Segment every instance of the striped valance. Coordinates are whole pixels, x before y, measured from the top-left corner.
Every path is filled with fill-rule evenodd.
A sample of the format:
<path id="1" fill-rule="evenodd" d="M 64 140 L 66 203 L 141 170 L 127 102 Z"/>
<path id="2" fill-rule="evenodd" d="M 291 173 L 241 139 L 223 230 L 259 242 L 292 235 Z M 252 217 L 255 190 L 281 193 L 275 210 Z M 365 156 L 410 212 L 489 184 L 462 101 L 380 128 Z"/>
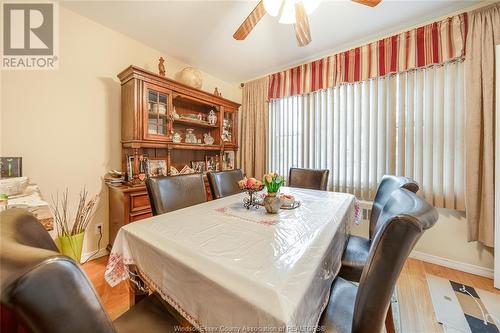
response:
<path id="1" fill-rule="evenodd" d="M 336 86 L 343 83 L 351 83 L 361 81 L 394 73 L 431 65 L 444 63 L 464 56 L 467 27 L 467 12 L 453 17 L 389 37 L 372 43 L 270 75 L 269 80 L 269 98 L 273 99 L 307 93 Z"/>

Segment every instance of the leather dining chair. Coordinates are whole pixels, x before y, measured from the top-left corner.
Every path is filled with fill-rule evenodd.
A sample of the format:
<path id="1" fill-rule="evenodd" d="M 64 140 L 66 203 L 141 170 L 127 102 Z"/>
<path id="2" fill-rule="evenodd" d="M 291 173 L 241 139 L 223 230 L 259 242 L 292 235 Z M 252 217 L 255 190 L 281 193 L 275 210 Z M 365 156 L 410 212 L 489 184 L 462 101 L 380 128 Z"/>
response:
<path id="1" fill-rule="evenodd" d="M 419 185 L 413 180 L 405 177 L 389 175 L 384 175 L 380 183 L 372 206 L 370 218 L 369 235 L 368 239 L 360 236 L 350 235 L 342 260 L 342 266 L 339 275 L 347 280 L 359 282 L 360 277 L 366 262 L 370 249 L 372 245 L 372 241 L 380 213 L 394 191 L 400 188 L 404 188 L 416 193 L 419 189 Z"/>
<path id="2" fill-rule="evenodd" d="M 435 224 L 438 218 L 436 209 L 412 192 L 405 189 L 398 189 L 392 193 L 389 200 L 381 212 L 374 232 L 373 245 L 370 250 L 369 255 L 360 280 L 359 286 L 338 276 L 332 285 L 329 302 L 319 321 L 324 333 L 363 333 L 382 332 L 386 316 L 395 285 L 405 262 L 411 251 L 424 232 Z"/>
<path id="3" fill-rule="evenodd" d="M 113 322 L 108 317 L 92 285 L 77 263 L 70 258 L 59 254 L 56 246 L 47 232 L 34 216 L 22 209 L 11 209 L 0 213 L 1 226 L 0 231 L 0 260 L 2 264 L 0 270 L 1 287 L 0 292 L 1 332 L 61 333 L 65 332 L 80 333 L 94 332 L 99 333 L 164 332 L 173 333 L 177 322 L 167 310 L 168 306 L 155 294 L 149 295 Z"/>
<path id="4" fill-rule="evenodd" d="M 207 201 L 203 177 L 201 173 L 175 176 L 169 176 L 153 177 L 146 179 L 146 185 L 151 206 L 153 215 L 160 215 L 172 211 L 202 203 Z"/>
<path id="5" fill-rule="evenodd" d="M 291 187 L 320 190 L 326 191 L 328 183 L 329 170 L 327 169 L 322 170 L 318 169 L 291 168 L 290 168 L 288 180 L 287 185 Z"/>
<path id="6" fill-rule="evenodd" d="M 217 199 L 236 194 L 242 192 L 238 185 L 238 181 L 240 181 L 243 177 L 243 172 L 239 169 L 234 170 L 225 171 L 217 172 L 208 172 L 207 175 L 208 180 L 213 198 Z"/>

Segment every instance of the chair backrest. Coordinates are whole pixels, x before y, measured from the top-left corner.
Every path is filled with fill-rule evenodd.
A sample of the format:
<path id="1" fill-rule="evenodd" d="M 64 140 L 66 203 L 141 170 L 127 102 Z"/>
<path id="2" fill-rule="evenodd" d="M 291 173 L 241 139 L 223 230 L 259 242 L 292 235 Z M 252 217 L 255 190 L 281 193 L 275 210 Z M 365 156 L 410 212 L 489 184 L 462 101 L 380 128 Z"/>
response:
<path id="1" fill-rule="evenodd" d="M 72 259 L 62 256 L 55 256 L 39 263 L 6 287 L 2 286 L 2 304 L 9 308 L 29 331 L 35 333 L 63 333 L 67 332 L 84 333 L 88 332 L 105 333 L 115 332 L 112 322 L 106 313 L 92 285 L 80 268 Z"/>
<path id="2" fill-rule="evenodd" d="M 400 188 L 404 188 L 411 191 L 415 193 L 419 190 L 419 185 L 415 181 L 411 179 L 406 177 L 389 175 L 384 175 L 378 187 L 376 195 L 374 199 L 371 211 L 370 219 L 369 232 L 369 239 L 373 239 L 374 233 L 379 216 L 383 208 L 389 199 L 393 191 Z"/>
<path id="3" fill-rule="evenodd" d="M 243 177 L 243 172 L 239 169 L 234 170 L 225 171 L 217 172 L 208 172 L 207 175 L 208 180 L 213 198 L 217 199 L 236 194 L 241 192 L 238 183 Z"/>
<path id="4" fill-rule="evenodd" d="M 111 321 L 104 310 L 91 284 L 79 267 L 73 260 L 58 253 L 57 248 L 47 232 L 34 216 L 26 211 L 19 209 L 11 209 L 0 213 L 0 275 L 1 279 L 0 288 L 1 310 L 2 314 L 1 331 L 11 332 L 20 327 L 26 331 L 37 333 L 88 332 L 115 332 Z"/>
<path id="5" fill-rule="evenodd" d="M 158 215 L 201 203 L 206 202 L 206 193 L 202 174 L 199 173 L 195 174 L 172 176 L 153 177 L 146 180 L 146 185 L 149 197 L 153 215 Z"/>
<path id="6" fill-rule="evenodd" d="M 438 218 L 436 209 L 412 192 L 405 189 L 398 189 L 392 193 L 386 205 L 379 216 L 379 220 L 368 258 L 362 273 L 356 297 L 352 327 L 352 333 L 381 332 L 394 288 L 403 266 L 413 247 L 424 232 L 435 224 Z"/>
<path id="7" fill-rule="evenodd" d="M 309 189 L 321 190 L 325 191 L 327 190 L 329 171 L 328 169 L 323 170 L 298 168 L 290 168 L 289 173 L 288 181 L 287 185 L 291 187 L 295 187 Z"/>
<path id="8" fill-rule="evenodd" d="M 59 253 L 59 250 L 49 234 L 37 219 L 25 209 L 9 209 L 0 213 L 0 260 L 1 264 L 0 269 L 0 284 L 7 283 L 18 276 L 22 272 L 29 267 Z"/>

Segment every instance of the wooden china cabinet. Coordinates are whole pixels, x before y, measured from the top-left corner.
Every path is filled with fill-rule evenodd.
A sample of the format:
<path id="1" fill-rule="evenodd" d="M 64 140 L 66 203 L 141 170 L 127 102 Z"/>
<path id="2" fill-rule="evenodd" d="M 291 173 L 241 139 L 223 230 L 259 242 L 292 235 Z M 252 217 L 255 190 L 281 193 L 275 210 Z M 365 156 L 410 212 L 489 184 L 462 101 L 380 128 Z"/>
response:
<path id="1" fill-rule="evenodd" d="M 152 216 L 151 210 L 143 177 L 161 175 L 173 175 L 188 167 L 200 167 L 205 161 L 205 167 L 196 171 L 206 173 L 208 163 L 212 169 L 223 170 L 234 168 L 236 152 L 238 148 L 237 135 L 237 114 L 240 104 L 186 85 L 134 66 L 130 66 L 117 75 L 121 82 L 121 104 L 122 170 L 127 172 L 127 183 L 117 186 L 109 185 L 109 248 L 113 243 L 119 228 L 128 223 Z M 206 197 L 211 200 L 211 193 L 205 176 Z"/>

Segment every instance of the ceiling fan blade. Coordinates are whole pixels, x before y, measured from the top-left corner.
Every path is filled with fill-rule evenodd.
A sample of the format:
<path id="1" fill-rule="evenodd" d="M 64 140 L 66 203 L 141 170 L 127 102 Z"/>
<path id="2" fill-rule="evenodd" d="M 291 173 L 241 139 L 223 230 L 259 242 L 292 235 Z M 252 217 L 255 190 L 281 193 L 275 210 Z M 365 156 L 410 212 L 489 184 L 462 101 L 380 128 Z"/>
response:
<path id="1" fill-rule="evenodd" d="M 263 0 L 261 0 L 245 20 L 234 34 L 233 38 L 237 40 L 244 40 L 260 20 L 265 14 L 265 10 Z"/>
<path id="2" fill-rule="evenodd" d="M 302 2 L 297 2 L 295 5 L 295 10 L 296 22 L 294 25 L 297 41 L 298 45 L 301 47 L 305 46 L 311 42 L 311 38 L 308 17 Z"/>
<path id="3" fill-rule="evenodd" d="M 368 6 L 373 7 L 377 6 L 382 0 L 352 0 L 353 2 L 360 3 L 360 4 Z"/>

